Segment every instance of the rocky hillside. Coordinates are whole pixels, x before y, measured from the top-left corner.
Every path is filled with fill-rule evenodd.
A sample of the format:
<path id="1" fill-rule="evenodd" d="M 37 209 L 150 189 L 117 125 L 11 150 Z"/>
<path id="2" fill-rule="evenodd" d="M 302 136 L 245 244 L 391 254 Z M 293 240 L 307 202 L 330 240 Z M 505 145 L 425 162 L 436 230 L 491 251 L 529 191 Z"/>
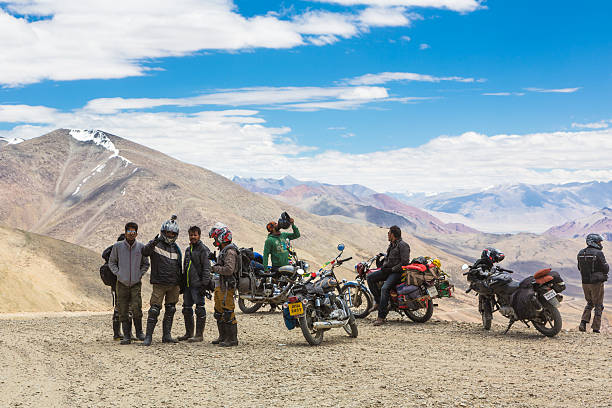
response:
<path id="1" fill-rule="evenodd" d="M 110 292 L 100 280 L 98 269 L 103 262 L 99 254 L 85 248 L 66 242 L 0 225 L 0 313 L 13 312 L 41 312 L 83 310 L 108 310 L 111 306 Z"/>
<path id="2" fill-rule="evenodd" d="M 252 193 L 227 179 L 203 168 L 186 164 L 161 153 L 105 132 L 60 129 L 43 136 L 0 149 L 0 190 L 7 193 L 0 196 L 0 222 L 75 243 L 99 251 L 112 243 L 127 221 L 134 220 L 140 225 L 139 240 L 150 240 L 156 235 L 162 222 L 175 212 L 182 229 L 179 242 L 183 247 L 187 245 L 186 227 L 196 223 L 206 232 L 217 220 L 225 223 L 232 229 L 237 245 L 252 246 L 261 251 L 266 235 L 265 224 L 286 210 L 295 218 L 303 236 L 294 244 L 302 257 L 316 264 L 335 256 L 335 247 L 338 242 L 344 242 L 347 248 L 346 253 L 358 259 L 365 258 L 386 248 L 386 231 L 370 225 L 347 224 L 333 219 L 318 216 L 268 197 Z M 443 252 L 407 235 L 415 254 L 428 254 L 439 256 L 445 263 L 460 264 L 463 260 Z"/>
<path id="3" fill-rule="evenodd" d="M 589 216 L 574 220 L 555 227 L 553 227 L 546 231 L 545 234 L 559 237 L 572 238 L 582 238 L 591 233 L 597 233 L 603 236 L 608 241 L 612 241 L 612 209 L 607 207 L 595 212 Z"/>

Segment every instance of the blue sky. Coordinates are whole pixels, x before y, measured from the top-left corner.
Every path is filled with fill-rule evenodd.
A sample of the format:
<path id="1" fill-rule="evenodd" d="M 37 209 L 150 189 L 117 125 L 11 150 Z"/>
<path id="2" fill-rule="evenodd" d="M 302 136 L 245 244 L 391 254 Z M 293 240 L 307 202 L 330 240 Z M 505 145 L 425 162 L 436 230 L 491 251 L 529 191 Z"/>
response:
<path id="1" fill-rule="evenodd" d="M 24 5 L 21 1 L 0 2 L 0 40 L 7 50 L 0 60 L 0 136 L 30 138 L 56 127 L 97 127 L 229 176 L 293 176 L 332 182 L 359 182 L 384 191 L 423 191 L 436 183 L 444 191 L 520 181 L 533 183 L 612 179 L 612 167 L 600 151 L 609 142 L 612 114 L 612 32 L 609 27 L 612 3 L 604 1 L 585 2 L 441 0 L 211 1 L 182 0 L 170 8 L 92 1 L 94 13 L 61 0 L 49 3 L 35 0 Z M 411 182 L 376 173 L 387 161 L 404 162 L 429 154 L 454 165 L 435 174 L 405 162 L 398 168 Z M 456 157 L 487 151 L 487 162 L 478 167 Z M 233 150 L 219 163 L 219 153 L 194 151 L 188 140 L 209 146 L 207 150 Z M 532 152 L 523 158 L 517 144 Z M 246 155 L 259 157 L 244 166 Z M 127 20 L 117 22 L 116 12 Z M 586 145 L 583 140 L 600 141 Z"/>

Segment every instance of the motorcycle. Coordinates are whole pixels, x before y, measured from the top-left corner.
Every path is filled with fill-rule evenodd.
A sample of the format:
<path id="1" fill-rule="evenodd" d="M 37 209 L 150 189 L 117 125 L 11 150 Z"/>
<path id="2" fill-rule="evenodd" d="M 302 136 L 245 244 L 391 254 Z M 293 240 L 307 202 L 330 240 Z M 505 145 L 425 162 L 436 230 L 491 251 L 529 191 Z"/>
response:
<path id="1" fill-rule="evenodd" d="M 432 317 L 434 307 L 433 298 L 452 297 L 452 286 L 447 279 L 445 273 L 437 277 L 425 280 L 419 285 L 408 285 L 404 283 L 398 284 L 390 293 L 389 310 L 405 316 L 415 322 L 422 323 L 426 322 Z M 357 273 L 356 279 L 345 283 L 341 290 L 347 303 L 357 318 L 366 318 L 370 313 L 374 300 L 374 296 L 365 283 L 368 275 L 381 269 L 372 267 L 375 261 L 377 265 L 382 263 L 383 254 L 379 254 L 354 266 Z M 403 271 L 416 270 L 424 274 L 428 267 L 427 265 L 413 263 L 402 267 Z M 379 290 L 385 282 L 378 282 Z"/>
<path id="2" fill-rule="evenodd" d="M 528 328 L 530 321 L 539 332 L 548 337 L 553 337 L 559 333 L 562 327 L 562 318 L 558 309 L 563 298 L 560 293 L 565 289 L 565 283 L 557 272 L 545 268 L 519 282 L 512 279 L 511 275 L 513 271 L 495 265 L 488 269 L 477 263 L 471 266 L 464 264 L 462 268 L 470 286 L 466 292 L 474 291 L 479 299 L 479 311 L 482 317 L 482 323 L 485 330 L 490 330 L 494 312 L 498 311 L 502 315 L 510 320 L 504 334 L 508 332 L 512 325 L 517 321 L 522 321 Z"/>
<path id="3" fill-rule="evenodd" d="M 273 271 L 267 270 L 258 270 L 253 267 L 251 258 L 247 256 L 243 258 L 243 267 L 238 286 L 238 306 L 241 311 L 246 314 L 254 313 L 266 304 L 277 306 L 284 304 L 287 300 L 287 288 L 290 282 L 302 275 L 296 273 L 300 270 L 307 274 L 310 265 L 304 261 L 299 259 L 296 252 L 292 249 L 288 239 L 286 244 L 290 255 L 290 265 L 278 269 Z"/>
<path id="4" fill-rule="evenodd" d="M 300 282 L 295 281 L 291 284 L 287 302 L 283 305 L 283 314 L 286 326 L 290 330 L 299 325 L 305 339 L 311 345 L 321 345 L 325 333 L 329 329 L 342 327 L 350 337 L 357 338 L 358 330 L 355 317 L 348 306 L 339 288 L 339 282 L 334 272 L 334 268 L 353 258 L 340 259 L 344 249 L 344 244 L 339 244 L 337 248 L 340 252 L 333 260 L 328 262 L 316 273 L 312 273 L 308 279 Z M 332 268 L 325 269 L 328 265 Z"/>

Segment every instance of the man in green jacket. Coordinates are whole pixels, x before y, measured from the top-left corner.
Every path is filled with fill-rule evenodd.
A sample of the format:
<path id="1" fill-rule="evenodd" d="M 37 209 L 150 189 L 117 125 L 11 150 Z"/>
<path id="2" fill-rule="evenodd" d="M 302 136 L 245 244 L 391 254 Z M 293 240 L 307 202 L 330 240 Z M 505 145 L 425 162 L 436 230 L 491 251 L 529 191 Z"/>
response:
<path id="1" fill-rule="evenodd" d="M 268 269 L 268 257 L 271 257 L 271 267 L 272 271 L 276 271 L 279 267 L 284 266 L 289 264 L 289 253 L 286 242 L 287 239 L 292 240 L 296 239 L 300 237 L 299 229 L 294 224 L 293 218 L 289 219 L 292 229 L 292 233 L 282 232 L 281 233 L 277 223 L 273 221 L 267 224 L 266 228 L 269 233 L 264 245 L 263 260 L 264 268 Z"/>

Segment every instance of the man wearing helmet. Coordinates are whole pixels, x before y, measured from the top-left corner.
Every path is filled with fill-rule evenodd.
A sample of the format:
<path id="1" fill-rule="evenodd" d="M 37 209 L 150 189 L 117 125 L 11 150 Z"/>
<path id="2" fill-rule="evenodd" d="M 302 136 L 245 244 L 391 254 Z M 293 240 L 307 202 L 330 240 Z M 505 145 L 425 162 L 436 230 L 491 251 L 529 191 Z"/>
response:
<path id="1" fill-rule="evenodd" d="M 163 304 L 165 309 L 162 325 L 163 332 L 162 337 L 162 343 L 177 343 L 178 341 L 171 337 L 171 330 L 176 307 L 181 289 L 179 285 L 183 282 L 182 273 L 182 255 L 176 242 L 179 232 L 179 228 L 175 214 L 169 220 L 163 223 L 159 234 L 142 249 L 142 254 L 151 258 L 151 276 L 150 281 L 153 287 L 148 314 L 146 333 L 143 345 L 147 346 L 151 345 L 153 333 Z"/>
<path id="2" fill-rule="evenodd" d="M 214 240 L 213 245 L 221 249 L 216 264 L 212 266 L 212 272 L 219 275 L 219 282 L 214 291 L 214 316 L 217 321 L 217 325 L 220 337 L 211 343 L 224 347 L 229 347 L 238 345 L 237 334 L 237 323 L 234 311 L 235 306 L 234 301 L 234 294 L 236 286 L 236 277 L 241 266 L 240 256 L 238 247 L 232 243 L 232 235 L 229 229 L 218 222 L 209 232 L 209 237 Z"/>
<path id="3" fill-rule="evenodd" d="M 598 234 L 588 234 L 586 238 L 587 247 L 579 252 L 577 258 L 578 264 L 578 268 L 581 274 L 583 290 L 587 304 L 584 310 L 579 327 L 580 331 L 584 332 L 591 318 L 591 309 L 595 309 L 593 321 L 591 326 L 594 333 L 600 333 L 602 311 L 603 313 L 604 284 L 608 279 L 609 266 L 606 261 L 603 251 L 603 237 Z"/>
<path id="4" fill-rule="evenodd" d="M 295 226 L 293 218 L 288 217 L 285 222 L 287 222 L 291 225 L 292 233 L 280 232 L 281 227 L 285 226 L 273 221 L 268 223 L 266 227 L 268 232 L 268 236 L 264 244 L 263 262 L 264 268 L 268 269 L 268 258 L 270 257 L 273 271 L 278 268 L 289 264 L 289 254 L 286 242 L 287 239 L 292 240 L 296 239 L 300 237 L 299 229 Z M 282 217 L 280 221 L 284 221 Z"/>

